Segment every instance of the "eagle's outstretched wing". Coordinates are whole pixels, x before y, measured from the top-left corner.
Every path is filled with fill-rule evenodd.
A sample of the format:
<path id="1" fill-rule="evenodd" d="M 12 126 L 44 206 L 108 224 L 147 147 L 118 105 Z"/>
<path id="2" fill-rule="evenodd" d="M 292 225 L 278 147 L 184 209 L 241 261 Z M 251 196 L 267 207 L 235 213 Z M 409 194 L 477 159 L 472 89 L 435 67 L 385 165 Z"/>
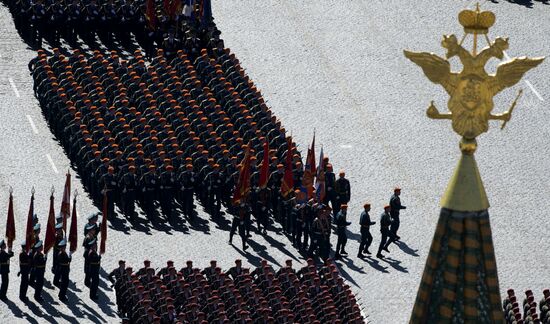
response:
<path id="1" fill-rule="evenodd" d="M 405 56 L 413 62 L 420 66 L 428 79 L 434 83 L 442 85 L 449 94 L 452 94 L 455 86 L 451 80 L 452 73 L 451 72 L 450 63 L 446 60 L 432 53 L 424 52 L 413 52 L 405 50 L 404 51 Z"/>
<path id="2" fill-rule="evenodd" d="M 508 62 L 499 64 L 497 71 L 493 79 L 493 83 L 491 89 L 495 95 L 496 94 L 506 88 L 510 87 L 518 83 L 524 74 L 531 69 L 539 65 L 544 59 L 543 57 L 539 58 L 534 58 L 518 57 L 520 58 L 515 58 Z"/>

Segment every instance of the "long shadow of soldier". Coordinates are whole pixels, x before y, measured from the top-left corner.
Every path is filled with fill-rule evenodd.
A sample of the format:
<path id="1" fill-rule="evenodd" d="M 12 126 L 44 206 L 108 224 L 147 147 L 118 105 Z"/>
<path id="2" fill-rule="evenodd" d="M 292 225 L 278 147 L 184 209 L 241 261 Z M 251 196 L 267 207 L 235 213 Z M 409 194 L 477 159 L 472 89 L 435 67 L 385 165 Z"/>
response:
<path id="1" fill-rule="evenodd" d="M 22 311 L 15 303 L 9 300 L 3 300 L 3 301 L 8 307 L 11 311 L 13 315 L 14 316 L 18 318 L 23 318 L 30 323 L 38 323 L 38 321 L 31 316 L 31 315 L 27 313 Z"/>
<path id="2" fill-rule="evenodd" d="M 26 305 L 33 314 L 42 321 L 43 320 L 47 321 L 49 323 L 58 323 L 58 320 L 57 320 L 48 313 L 43 312 L 36 304 L 29 299 L 29 300 L 26 304 Z"/>
<path id="3" fill-rule="evenodd" d="M 73 313 L 77 318 L 87 318 L 95 323 L 100 323 L 105 322 L 105 319 L 96 311 L 83 302 L 79 297 L 70 290 L 68 290 L 67 295 L 68 301 L 67 306 Z M 83 310 L 78 306 L 81 306 L 85 309 Z"/>
<path id="4" fill-rule="evenodd" d="M 346 265 L 346 267 L 355 272 L 362 273 L 364 274 L 365 272 L 362 267 L 357 267 L 359 266 L 355 265 L 353 260 L 352 259 L 344 258 L 344 259 L 337 261 L 335 261 L 335 263 L 338 267 L 338 269 L 340 273 L 346 280 L 347 281 L 351 283 L 355 286 L 359 288 L 361 288 L 360 287 L 350 274 L 345 270 L 345 267 L 340 266 L 339 262 L 340 262 Z"/>
<path id="5" fill-rule="evenodd" d="M 397 241 L 395 242 L 394 242 L 403 252 L 412 256 L 419 257 L 418 250 L 419 249 L 413 249 L 406 244 L 405 242 L 401 241 Z"/>
<path id="6" fill-rule="evenodd" d="M 405 273 L 409 273 L 408 269 L 400 265 L 401 263 L 401 261 L 393 259 L 389 257 L 386 257 L 381 259 L 382 261 L 387 263 L 393 268 L 398 271 Z"/>
<path id="7" fill-rule="evenodd" d="M 44 289 L 42 292 L 43 303 L 42 301 L 41 305 L 46 313 L 52 316 L 54 321 L 51 323 L 58 323 L 60 318 L 71 323 L 78 321 L 75 317 L 65 315 L 57 310 L 56 306 L 61 305 Z"/>
<path id="8" fill-rule="evenodd" d="M 371 267 L 374 269 L 383 273 L 389 273 L 388 268 L 381 265 L 379 261 L 370 256 L 366 256 L 366 257 L 362 259 Z"/>
<path id="9" fill-rule="evenodd" d="M 258 254 L 258 256 L 268 261 L 269 263 L 274 264 L 280 267 L 281 267 L 280 263 L 269 254 L 267 250 L 267 247 L 258 243 L 254 241 L 248 240 L 247 242 L 250 247 L 254 251 Z"/>
<path id="10" fill-rule="evenodd" d="M 300 261 L 297 257 L 293 255 L 290 251 L 285 248 L 286 245 L 270 236 L 269 233 L 265 235 L 263 235 L 263 236 L 266 241 L 270 246 L 275 248 L 277 249 L 286 255 L 297 261 Z"/>

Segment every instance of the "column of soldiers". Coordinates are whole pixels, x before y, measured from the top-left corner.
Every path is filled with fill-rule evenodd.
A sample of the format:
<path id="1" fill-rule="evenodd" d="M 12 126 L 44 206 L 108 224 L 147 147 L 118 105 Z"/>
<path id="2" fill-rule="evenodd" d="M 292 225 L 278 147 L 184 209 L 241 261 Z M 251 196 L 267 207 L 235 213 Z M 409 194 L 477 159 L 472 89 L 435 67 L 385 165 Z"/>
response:
<path id="1" fill-rule="evenodd" d="M 19 271 L 16 276 L 21 277 L 19 292 L 19 299 L 24 302 L 28 301 L 27 293 L 29 285 L 34 288 L 34 299 L 39 302 L 43 302 L 42 293 L 45 280 L 47 256 L 44 252 L 44 243 L 40 238 L 41 226 L 35 213 L 33 219 L 33 230 L 31 244 L 27 244 L 27 240 L 21 241 L 21 251 L 19 255 Z M 59 289 L 58 297 L 60 301 L 67 303 L 67 292 L 70 281 L 69 277 L 72 258 L 72 253 L 67 250 L 67 242 L 63 228 L 63 221 L 61 215 L 57 215 L 55 226 L 55 242 L 52 248 L 53 259 L 51 271 L 53 275 L 53 285 Z M 100 261 L 101 257 L 97 251 L 97 236 L 99 229 L 97 222 L 98 214 L 92 214 L 84 228 L 85 239 L 83 243 L 85 266 L 85 284 L 90 290 L 90 298 L 96 301 L 99 284 Z M 0 273 L 1 277 L 0 294 L 0 299 L 5 301 L 9 280 L 10 264 L 9 259 L 15 255 L 10 247 L 6 252 L 6 243 L 1 239 L 0 244 Z"/>
<path id="2" fill-rule="evenodd" d="M 537 306 L 532 290 L 525 290 L 525 296 L 521 304 L 513 289 L 508 289 L 507 296 L 503 301 L 503 306 L 505 321 L 506 324 L 532 324 L 539 323 L 546 324 L 550 323 L 550 289 L 547 288 L 543 290 L 543 296 Z"/>
<path id="3" fill-rule="evenodd" d="M 257 176 L 253 176 L 252 184 L 262 206 L 251 206 L 260 226 L 265 230 L 267 223 L 267 213 L 259 213 L 266 208 L 275 209 L 277 215 L 285 215 L 278 206 L 288 203 L 279 198 L 278 190 L 267 191 L 280 185 L 281 171 L 280 158 L 287 152 L 287 139 L 284 130 L 264 102 L 259 92 L 244 73 L 237 60 L 227 49 L 219 49 L 210 55 L 205 49 L 192 63 L 182 50 L 170 63 L 163 55 L 163 51 L 147 66 L 139 49 L 131 60 L 122 60 L 114 51 L 107 56 L 95 51 L 89 59 L 77 49 L 68 58 L 55 48 L 51 57 L 42 51 L 29 65 L 35 81 L 35 92 L 54 133 L 60 140 L 83 176 L 84 183 L 97 201 L 106 193 L 111 213 L 116 203 L 127 217 L 134 217 L 134 200 L 138 202 L 149 216 L 159 202 L 164 215 L 173 215 L 176 204 L 188 218 L 194 217 L 193 200 L 195 194 L 215 219 L 220 215 L 221 206 L 231 207 L 231 197 L 238 173 L 237 161 L 242 160 L 246 148 L 251 147 L 256 159 L 262 155 L 263 140 L 269 139 L 272 176 L 268 188 L 260 190 L 255 184 Z M 301 158 L 293 143 L 295 183 L 299 185 L 302 172 Z M 253 174 L 257 174 L 257 167 L 253 163 Z"/>
<path id="4" fill-rule="evenodd" d="M 235 260 L 235 266 L 224 273 L 214 260 L 210 262 L 210 266 L 202 270 L 193 266 L 193 261 L 187 261 L 185 266 L 178 271 L 171 260 L 165 266 L 157 272 L 146 259 L 144 267 L 135 272 L 120 259 L 118 267 L 108 275 L 115 289 L 119 314 L 128 322 L 135 323 L 219 323 L 223 322 L 240 323 L 364 323 L 359 306 L 348 285 L 345 284 L 334 264 L 327 263 L 318 269 L 310 258 L 307 265 L 300 269 L 293 269 L 291 260 L 287 260 L 285 266 L 276 271 L 263 259 L 260 266 L 253 270 L 243 267 L 241 260 Z"/>
<path id="5" fill-rule="evenodd" d="M 178 49 L 188 48 L 195 54 L 201 48 L 223 46 L 223 42 L 219 37 L 221 33 L 216 27 L 211 16 L 202 14 L 202 10 L 197 1 L 192 1 L 184 6 L 182 1 L 170 1 L 170 6 L 165 6 L 165 1 L 150 1 L 154 7 L 151 12 L 147 12 L 147 1 L 121 0 L 85 0 L 10 0 L 8 4 L 17 28 L 24 39 L 28 40 L 33 46 L 40 48 L 44 38 L 53 46 L 60 46 L 62 37 L 73 47 L 78 45 L 77 41 L 79 38 L 90 44 L 95 44 L 96 35 L 109 47 L 115 46 L 116 39 L 123 46 L 133 43 L 133 36 L 140 46 L 145 49 L 148 55 L 154 55 L 154 48 L 164 48 L 169 56 L 173 56 Z"/>

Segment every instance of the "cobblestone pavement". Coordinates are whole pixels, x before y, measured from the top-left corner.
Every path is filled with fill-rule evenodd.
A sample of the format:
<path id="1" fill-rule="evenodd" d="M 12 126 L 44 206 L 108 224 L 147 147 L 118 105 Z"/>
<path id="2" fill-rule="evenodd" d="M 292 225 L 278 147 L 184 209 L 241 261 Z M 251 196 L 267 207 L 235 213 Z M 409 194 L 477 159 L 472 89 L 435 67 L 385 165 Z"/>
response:
<path id="1" fill-rule="evenodd" d="M 442 55 L 441 34 L 463 34 L 456 18 L 457 12 L 475 2 L 433 0 L 397 1 L 365 0 L 361 1 L 217 0 L 213 5 L 216 21 L 228 46 L 234 51 L 276 114 L 304 152 L 316 128 L 318 141 L 337 169 L 344 168 L 352 184 L 350 240 L 347 249 L 351 256 L 338 264 L 360 300 L 371 323 L 406 323 L 410 314 L 439 212 L 438 203 L 459 157 L 458 140 L 447 122 L 428 121 L 424 113 L 431 99 L 442 108 L 447 99 L 441 88 L 428 82 L 417 67 L 403 57 L 402 50 L 431 51 Z M 526 90 L 505 131 L 500 131 L 493 121 L 490 132 L 480 137 L 476 157 L 492 206 L 490 210 L 502 294 L 510 286 L 520 291 L 529 288 L 540 293 L 550 282 L 547 271 L 550 267 L 547 214 L 550 192 L 549 120 L 550 80 L 549 62 L 545 62 L 526 76 L 525 81 L 495 98 L 495 110 L 501 111 L 508 107 L 520 87 Z M 71 164 L 52 135 L 32 93 L 32 81 L 26 66 L 35 53 L 21 41 L 6 7 L 0 7 L 0 115 L 2 134 L 0 138 L 0 205 L 7 207 L 9 185 L 13 187 L 18 241 L 22 238 L 32 185 L 36 190 L 36 208 L 42 223 L 46 222 L 50 186 L 56 187 L 56 211 L 60 205 L 65 173 Z M 189 258 L 205 268 L 213 257 L 226 269 L 238 257 L 255 265 L 262 257 L 278 266 L 288 258 L 303 262 L 286 238 L 274 233 L 270 239 L 254 235 L 249 254 L 227 244 L 227 224 L 219 228 L 202 212 L 203 222 L 199 225 L 138 222 L 131 224 L 119 218 L 110 224 L 107 252 L 102 263 L 107 272 L 122 258 L 136 268 L 147 257 L 159 268 L 170 258 L 180 267 Z M 46 303 L 25 305 L 18 300 L 18 261 L 14 259 L 11 266 L 9 302 L 0 304 L 0 321 L 6 323 L 29 322 L 117 322 L 114 294 L 104 282 L 99 303 L 92 302 L 83 283 L 83 260 L 80 248 L 74 258 L 70 277 L 75 283 L 70 290 L 68 306 L 60 303 L 51 285 L 45 289 Z M 481 7 L 495 11 L 497 21 L 489 36 L 510 36 L 509 56 L 540 56 L 550 54 L 550 35 L 545 31 L 550 17 L 550 7 L 535 1 L 531 9 L 501 0 L 497 4 L 487 1 Z M 395 184 L 403 187 L 402 202 L 410 208 L 403 212 L 400 234 L 404 242 L 398 247 L 393 245 L 386 261 L 369 258 L 363 261 L 354 257 L 358 247 L 358 216 L 365 199 L 373 204 L 373 216 L 377 216 Z M 88 213 L 96 211 L 78 179 L 72 184 L 81 193 L 78 199 L 79 231 Z M 374 251 L 381 236 L 374 228 Z M 492 60 L 487 70 L 493 71 L 497 62 Z"/>

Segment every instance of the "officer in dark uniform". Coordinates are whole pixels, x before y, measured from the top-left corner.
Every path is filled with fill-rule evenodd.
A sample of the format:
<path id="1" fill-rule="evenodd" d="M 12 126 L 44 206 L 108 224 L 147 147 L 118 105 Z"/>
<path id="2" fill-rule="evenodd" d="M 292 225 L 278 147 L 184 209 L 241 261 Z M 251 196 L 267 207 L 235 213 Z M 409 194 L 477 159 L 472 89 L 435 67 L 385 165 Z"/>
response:
<path id="1" fill-rule="evenodd" d="M 6 244 L 4 240 L 0 240 L 0 273 L 1 277 L 0 296 L 0 300 L 6 300 L 6 295 L 8 287 L 9 282 L 9 278 L 10 258 L 15 256 L 10 247 L 6 252 Z"/>
<path id="2" fill-rule="evenodd" d="M 385 257 L 381 254 L 382 250 L 389 252 L 388 248 L 389 244 L 390 244 L 394 241 L 395 237 L 393 233 L 390 228 L 392 222 L 390 214 L 390 209 L 391 209 L 390 205 L 386 205 L 383 212 L 380 217 L 380 224 L 381 240 L 376 257 L 381 258 Z"/>
<path id="3" fill-rule="evenodd" d="M 88 243 L 89 249 L 88 256 L 89 268 L 88 273 L 90 277 L 90 299 L 95 300 L 98 298 L 97 294 L 99 283 L 99 274 L 101 266 L 101 255 L 98 254 L 97 249 L 97 240 L 93 240 Z"/>
<path id="4" fill-rule="evenodd" d="M 207 188 L 208 198 L 207 202 L 208 208 L 215 219 L 220 217 L 221 204 L 222 200 L 221 194 L 222 186 L 222 176 L 220 172 L 220 164 L 214 164 L 213 170 L 207 175 L 205 180 L 207 184 Z"/>
<path id="5" fill-rule="evenodd" d="M 150 218 L 155 208 L 154 202 L 156 198 L 156 194 L 158 186 L 158 178 L 156 172 L 156 165 L 152 164 L 148 166 L 149 171 L 142 175 L 140 182 L 142 189 L 142 200 L 143 209 L 145 213 Z"/>
<path id="6" fill-rule="evenodd" d="M 19 264 L 20 268 L 18 276 L 21 276 L 20 290 L 19 295 L 19 299 L 24 302 L 29 301 L 26 295 L 29 284 L 29 275 L 30 273 L 32 260 L 30 255 L 26 251 L 26 241 L 22 241 L 21 245 L 22 249 L 19 255 Z"/>
<path id="7" fill-rule="evenodd" d="M 193 164 L 185 164 L 185 170 L 181 171 L 178 177 L 178 182 L 180 186 L 179 191 L 179 204 L 181 205 L 184 215 L 188 217 L 189 219 L 193 219 L 194 215 L 193 193 L 196 186 L 196 176 L 193 170 Z"/>
<path id="8" fill-rule="evenodd" d="M 323 232 L 322 228 L 323 226 L 319 217 L 315 217 L 311 225 L 311 226 L 310 232 L 311 240 L 308 251 L 308 257 L 313 258 L 315 253 L 316 253 L 317 249 L 320 249 L 321 243 L 323 239 Z"/>
<path id="9" fill-rule="evenodd" d="M 351 190 L 349 181 L 345 177 L 345 173 L 342 169 L 339 173 L 339 178 L 335 182 L 335 186 L 334 188 L 336 196 L 335 201 L 336 199 L 336 204 L 334 207 L 334 214 L 336 215 L 339 211 L 341 204 L 348 204 L 350 200 L 351 194 Z"/>
<path id="10" fill-rule="evenodd" d="M 329 201 L 330 203 L 335 217 L 337 214 L 337 204 L 335 188 L 335 173 L 334 175 L 332 164 L 328 163 L 326 165 L 325 178 L 325 182 L 326 194 L 322 203 L 329 207 Z"/>
<path id="11" fill-rule="evenodd" d="M 347 242 L 347 237 L 346 228 L 352 223 L 347 221 L 347 204 L 342 204 L 341 209 L 336 216 L 336 223 L 337 241 L 335 255 L 336 260 L 342 259 L 342 255 L 347 255 L 347 252 L 345 250 L 345 246 Z"/>
<path id="12" fill-rule="evenodd" d="M 370 226 L 376 224 L 376 222 L 371 221 L 369 213 L 372 206 L 368 203 L 364 204 L 364 209 L 360 216 L 359 224 L 360 226 L 361 239 L 358 253 L 356 257 L 362 258 L 364 257 L 363 253 L 370 254 L 369 248 L 372 242 L 373 238 L 370 232 Z"/>
<path id="13" fill-rule="evenodd" d="M 122 210 L 125 216 L 132 219 L 135 215 L 135 204 L 137 184 L 138 182 L 138 177 L 136 173 L 136 168 L 133 164 L 128 167 L 128 172 L 125 172 L 123 176 L 119 179 L 119 188 L 122 188 L 121 203 Z"/>
<path id="14" fill-rule="evenodd" d="M 106 193 L 107 197 L 107 211 L 109 216 L 113 217 L 115 216 L 114 212 L 114 208 L 116 199 L 117 185 L 117 180 L 115 174 L 115 170 L 113 166 L 109 166 L 107 174 L 104 174 L 101 178 L 101 192 L 102 194 Z"/>
<path id="15" fill-rule="evenodd" d="M 58 274 L 56 270 L 58 263 L 58 262 L 57 258 L 60 250 L 59 247 L 59 243 L 64 240 L 63 225 L 62 223 L 59 223 L 55 225 L 55 242 L 53 250 L 53 256 L 52 269 L 51 269 L 54 276 L 53 284 L 57 287 L 59 286 L 59 278 Z"/>
<path id="16" fill-rule="evenodd" d="M 42 253 L 43 249 L 43 245 L 42 241 L 39 241 L 35 244 L 34 249 L 33 264 L 35 281 L 34 279 L 34 290 L 35 288 L 34 299 L 38 302 L 44 301 L 41 295 L 44 283 L 44 277 L 47 257 Z"/>
<path id="17" fill-rule="evenodd" d="M 246 219 L 250 212 L 248 205 L 244 202 L 241 202 L 235 214 L 234 215 L 231 227 L 229 243 L 232 244 L 232 239 L 237 229 L 242 241 L 243 251 L 245 251 L 248 247 L 246 244 L 247 239 L 246 230 Z"/>
<path id="18" fill-rule="evenodd" d="M 57 261 L 58 261 L 56 269 L 56 275 L 59 279 L 58 288 L 59 286 L 59 292 L 58 296 L 61 302 L 67 302 L 66 292 L 68 288 L 69 282 L 69 277 L 71 257 L 70 252 L 67 254 L 66 249 L 67 242 L 63 239 L 58 245 L 59 252 Z"/>
<path id="19" fill-rule="evenodd" d="M 391 231 L 397 240 L 401 239 L 400 238 L 397 234 L 400 224 L 400 210 L 405 209 L 407 208 L 401 204 L 400 197 L 401 189 L 397 187 L 394 190 L 394 194 L 392 195 L 390 199 L 391 215 L 392 218 Z"/>
<path id="20" fill-rule="evenodd" d="M 126 270 L 125 261 L 120 259 L 118 263 L 119 266 L 115 269 L 109 273 L 108 278 L 112 285 L 115 289 L 116 299 L 116 303 L 118 308 L 120 314 L 122 310 L 121 304 L 122 306 L 122 289 L 125 282 L 124 282 Z"/>
<path id="21" fill-rule="evenodd" d="M 84 251 L 83 255 L 84 259 L 85 285 L 89 288 L 91 279 L 89 268 L 90 270 L 90 263 L 89 256 L 90 248 L 91 244 L 89 243 L 96 241 L 97 235 L 96 233 L 97 229 L 97 224 L 87 224 L 85 230 L 87 233 L 84 239 L 83 243 Z"/>
<path id="22" fill-rule="evenodd" d="M 173 170 L 173 165 L 166 165 L 164 171 L 160 175 L 160 196 L 159 198 L 162 212 L 168 219 L 172 219 L 173 209 L 173 203 L 174 191 L 176 183 L 176 175 Z"/>

